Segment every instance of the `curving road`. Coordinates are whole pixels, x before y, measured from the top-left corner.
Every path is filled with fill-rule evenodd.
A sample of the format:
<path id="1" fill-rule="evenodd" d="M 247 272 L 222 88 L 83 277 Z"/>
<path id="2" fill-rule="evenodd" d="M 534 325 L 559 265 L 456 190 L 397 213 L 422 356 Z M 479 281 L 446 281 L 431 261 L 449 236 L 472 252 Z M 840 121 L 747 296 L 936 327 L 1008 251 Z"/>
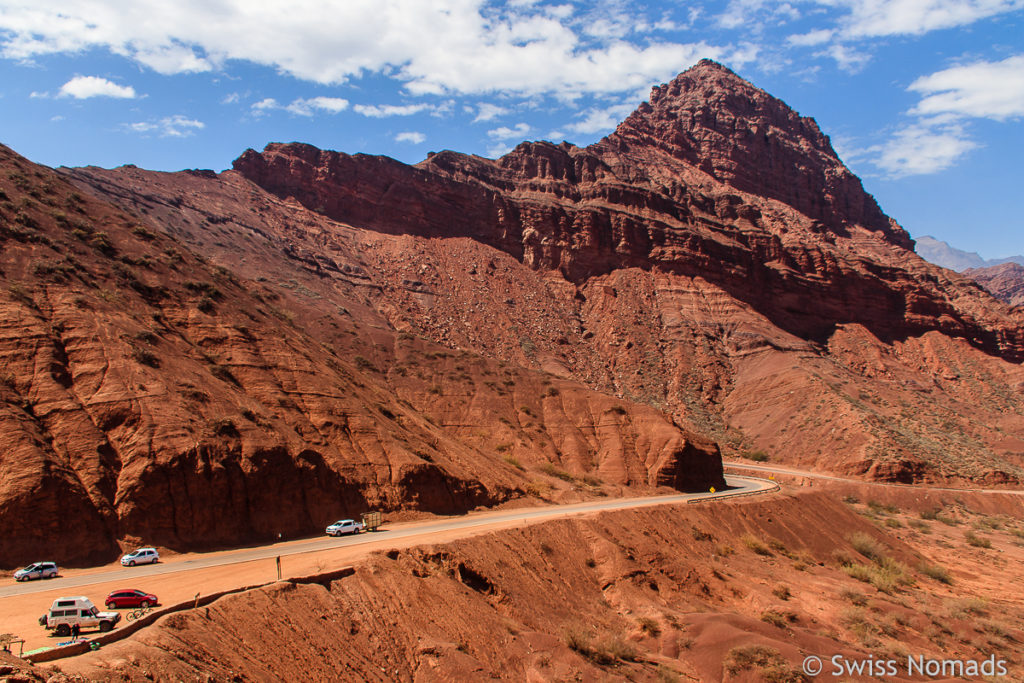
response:
<path id="1" fill-rule="evenodd" d="M 256 561 L 372 544 L 377 545 L 382 541 L 406 541 L 429 542 L 432 534 L 465 531 L 460 536 L 505 526 L 510 522 L 537 522 L 561 517 L 650 506 L 724 498 L 772 490 L 776 487 L 774 483 L 751 477 L 731 476 L 726 479 L 730 487 L 726 491 L 604 500 L 575 504 L 515 509 L 506 511 L 474 513 L 451 518 L 391 525 L 379 531 L 338 538 L 322 537 L 279 543 L 253 548 L 206 553 L 175 558 L 161 563 L 130 568 L 110 566 L 70 573 L 54 579 L 18 583 L 9 578 L 0 584 L 0 598 L 59 590 L 68 595 L 75 589 L 113 582 L 144 583 L 143 579 L 164 575 Z M 0 615 L 0 631 L 3 631 L 3 617 Z"/>
<path id="2" fill-rule="evenodd" d="M 919 490 L 924 489 L 932 491 L 963 492 L 994 494 L 1002 494 L 1024 496 L 1024 490 L 985 488 L 965 488 L 947 487 L 919 484 L 907 484 L 847 478 L 823 473 L 773 465 L 763 465 L 741 461 L 723 461 L 723 468 L 728 469 L 748 470 L 770 474 L 777 474 L 823 480 L 874 486 L 911 488 Z"/>

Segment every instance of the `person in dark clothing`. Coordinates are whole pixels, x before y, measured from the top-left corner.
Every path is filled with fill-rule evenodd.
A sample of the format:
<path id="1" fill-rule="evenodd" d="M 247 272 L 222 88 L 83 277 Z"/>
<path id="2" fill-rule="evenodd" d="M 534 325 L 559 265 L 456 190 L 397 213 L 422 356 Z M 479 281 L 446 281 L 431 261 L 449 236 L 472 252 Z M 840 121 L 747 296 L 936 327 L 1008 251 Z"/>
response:
<path id="1" fill-rule="evenodd" d="M 71 631 L 71 635 L 73 639 L 77 639 L 80 635 L 80 627 L 77 623 L 72 626 Z"/>

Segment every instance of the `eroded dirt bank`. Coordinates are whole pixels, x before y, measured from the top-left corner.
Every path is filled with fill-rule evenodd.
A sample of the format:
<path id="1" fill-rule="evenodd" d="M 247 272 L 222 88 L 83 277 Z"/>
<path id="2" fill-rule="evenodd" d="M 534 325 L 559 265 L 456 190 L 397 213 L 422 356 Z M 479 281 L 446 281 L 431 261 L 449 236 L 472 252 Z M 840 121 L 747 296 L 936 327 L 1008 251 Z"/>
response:
<path id="1" fill-rule="evenodd" d="M 284 583 L 225 598 L 204 609 L 172 615 L 126 641 L 60 665 L 65 672 L 106 680 L 350 680 L 600 680 L 801 681 L 799 666 L 805 655 L 889 658 L 923 655 L 980 659 L 995 653 L 1020 672 L 1024 604 L 1013 574 L 1022 557 L 1019 521 L 949 510 L 930 520 L 888 505 L 842 502 L 821 493 L 805 492 L 764 499 L 619 512 L 542 524 L 449 543 L 378 554 L 357 565 L 355 575 L 321 586 Z M 993 542 L 989 549 L 965 542 L 967 532 Z"/>

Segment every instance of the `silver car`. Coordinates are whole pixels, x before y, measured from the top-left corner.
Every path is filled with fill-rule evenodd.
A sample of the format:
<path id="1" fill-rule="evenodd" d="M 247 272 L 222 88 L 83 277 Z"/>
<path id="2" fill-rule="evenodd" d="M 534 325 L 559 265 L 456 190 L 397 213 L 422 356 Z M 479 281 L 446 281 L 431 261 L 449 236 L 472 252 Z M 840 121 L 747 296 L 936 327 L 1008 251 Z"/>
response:
<path id="1" fill-rule="evenodd" d="M 57 576 L 59 571 L 58 566 L 53 562 L 36 562 L 16 571 L 13 577 L 18 581 L 24 581 L 38 579 L 52 578 Z"/>

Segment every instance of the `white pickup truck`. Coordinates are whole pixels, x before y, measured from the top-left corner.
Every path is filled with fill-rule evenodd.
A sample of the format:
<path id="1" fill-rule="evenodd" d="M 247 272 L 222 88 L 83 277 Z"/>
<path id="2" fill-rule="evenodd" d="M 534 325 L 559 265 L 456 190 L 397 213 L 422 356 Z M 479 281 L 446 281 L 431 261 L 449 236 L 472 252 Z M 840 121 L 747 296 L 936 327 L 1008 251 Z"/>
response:
<path id="1" fill-rule="evenodd" d="M 351 519 L 340 520 L 326 527 L 326 534 L 332 536 L 338 536 L 348 534 L 355 534 L 360 532 L 364 529 L 364 524 Z"/>
<path id="2" fill-rule="evenodd" d="M 43 615 L 39 619 L 39 624 L 48 629 L 54 629 L 58 636 L 67 636 L 71 634 L 73 626 L 77 624 L 80 629 L 97 627 L 101 632 L 111 631 L 121 618 L 121 614 L 114 612 L 100 612 L 86 596 L 78 597 L 64 597 L 54 600 L 48 613 Z"/>

